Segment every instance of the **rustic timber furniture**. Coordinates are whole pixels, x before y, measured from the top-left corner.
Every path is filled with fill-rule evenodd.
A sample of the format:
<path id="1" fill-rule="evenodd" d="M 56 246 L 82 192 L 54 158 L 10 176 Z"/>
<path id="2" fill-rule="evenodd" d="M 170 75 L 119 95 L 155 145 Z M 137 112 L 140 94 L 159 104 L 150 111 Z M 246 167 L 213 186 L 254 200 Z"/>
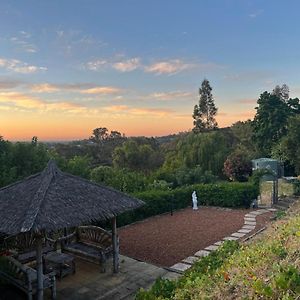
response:
<path id="1" fill-rule="evenodd" d="M 91 262 L 100 264 L 101 272 L 106 272 L 106 262 L 109 257 L 113 255 L 112 234 L 109 232 L 99 227 L 95 226 L 79 226 L 73 233 L 67 236 L 61 244 L 63 252 L 70 253 L 79 257 L 83 259 Z"/>
<path id="2" fill-rule="evenodd" d="M 27 233 L 25 234 L 21 234 L 13 236 L 10 236 L 4 239 L 4 244 L 5 248 L 9 250 L 13 255 L 14 258 L 18 261 L 23 264 L 26 264 L 32 262 L 36 260 L 36 236 L 32 233 Z M 46 242 L 43 246 L 42 249 L 42 254 L 44 255 L 52 251 L 54 251 L 54 248 L 50 244 Z"/>
<path id="3" fill-rule="evenodd" d="M 59 279 L 60 279 L 69 274 L 75 274 L 75 264 L 74 257 L 71 255 L 64 253 L 55 252 L 51 252 L 44 256 L 45 268 L 47 270 L 53 270 L 53 271 Z"/>
<path id="4" fill-rule="evenodd" d="M 28 300 L 32 300 L 37 291 L 37 271 L 30 267 L 22 264 L 12 257 L 7 256 L 2 258 L 1 261 L 0 277 L 1 277 L 9 283 L 13 285 L 27 294 Z M 56 299 L 56 282 L 54 273 L 50 273 L 42 276 L 43 284 L 43 289 L 51 288 L 51 299 Z"/>

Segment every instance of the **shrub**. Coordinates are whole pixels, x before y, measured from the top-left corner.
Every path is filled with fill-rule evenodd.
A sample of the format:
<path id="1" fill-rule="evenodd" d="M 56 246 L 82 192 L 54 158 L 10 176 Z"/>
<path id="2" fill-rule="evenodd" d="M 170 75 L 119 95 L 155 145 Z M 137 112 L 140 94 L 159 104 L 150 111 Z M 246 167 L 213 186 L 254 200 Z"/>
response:
<path id="1" fill-rule="evenodd" d="M 300 180 L 298 179 L 293 181 L 294 190 L 294 194 L 298 196 L 300 196 Z"/>
<path id="2" fill-rule="evenodd" d="M 259 190 L 260 186 L 259 188 L 261 178 L 266 175 L 271 175 L 273 174 L 272 171 L 271 171 L 267 169 L 256 169 L 252 174 L 249 180 L 249 182 L 256 186 L 257 190 Z"/>
<path id="3" fill-rule="evenodd" d="M 242 152 L 233 152 L 233 153 L 229 155 L 224 163 L 224 167 L 223 171 L 224 173 L 230 180 L 235 181 L 246 181 L 252 171 L 251 162 L 245 156 Z"/>
<path id="4" fill-rule="evenodd" d="M 205 171 L 199 166 L 193 167 L 195 168 L 189 167 L 181 167 L 175 170 L 168 170 L 161 168 L 157 172 L 153 173 L 153 177 L 157 180 L 162 180 L 168 182 L 170 185 L 170 187 L 178 187 L 186 185 L 205 183 L 214 183 L 217 181 L 218 177 L 212 174 L 212 172 L 207 170 Z"/>
<path id="5" fill-rule="evenodd" d="M 146 177 L 142 174 L 134 171 L 130 171 L 125 169 L 117 169 L 107 166 L 100 166 L 95 168 L 91 171 L 91 175 L 90 177 L 92 181 L 102 184 L 110 186 L 123 192 L 132 193 L 136 191 L 141 191 L 145 189 L 146 185 Z"/>

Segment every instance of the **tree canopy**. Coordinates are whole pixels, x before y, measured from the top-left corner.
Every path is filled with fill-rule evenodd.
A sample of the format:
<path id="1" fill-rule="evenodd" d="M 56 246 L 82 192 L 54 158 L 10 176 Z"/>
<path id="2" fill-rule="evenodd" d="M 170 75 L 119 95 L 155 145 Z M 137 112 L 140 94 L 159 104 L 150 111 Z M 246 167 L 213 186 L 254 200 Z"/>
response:
<path id="1" fill-rule="evenodd" d="M 208 80 L 204 79 L 199 90 L 199 104 L 194 106 L 194 110 L 193 115 L 194 123 L 193 121 L 194 126 L 193 131 L 196 133 L 218 128 L 217 122 L 215 117 L 217 113 L 217 109 L 215 105 L 212 93 L 212 89 Z"/>
<path id="2" fill-rule="evenodd" d="M 264 92 L 257 101 L 258 105 L 256 108 L 257 112 L 256 113 L 253 124 L 254 135 L 253 137 L 256 144 L 261 153 L 265 155 L 270 155 L 272 147 L 286 134 L 287 130 L 287 125 L 288 119 L 291 115 L 292 112 L 286 102 L 282 101 L 279 97 L 274 94 Z"/>

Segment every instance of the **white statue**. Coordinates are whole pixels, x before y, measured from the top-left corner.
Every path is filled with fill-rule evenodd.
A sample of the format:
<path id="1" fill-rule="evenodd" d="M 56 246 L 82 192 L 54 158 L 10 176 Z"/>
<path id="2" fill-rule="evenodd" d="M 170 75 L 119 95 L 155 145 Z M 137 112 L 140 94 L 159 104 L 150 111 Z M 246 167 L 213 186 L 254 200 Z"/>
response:
<path id="1" fill-rule="evenodd" d="M 194 210 L 198 210 L 197 201 L 198 203 L 197 198 L 196 191 L 193 191 L 192 195 L 193 209 Z"/>

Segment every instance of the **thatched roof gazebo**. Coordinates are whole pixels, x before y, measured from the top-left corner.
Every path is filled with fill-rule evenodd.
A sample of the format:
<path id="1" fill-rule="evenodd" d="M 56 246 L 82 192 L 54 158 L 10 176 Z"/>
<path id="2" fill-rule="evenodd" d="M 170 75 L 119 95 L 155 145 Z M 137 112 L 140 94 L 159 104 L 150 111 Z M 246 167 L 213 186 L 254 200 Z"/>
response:
<path id="1" fill-rule="evenodd" d="M 85 179 L 60 171 L 52 159 L 42 172 L 31 176 L 23 180 L 0 189 L 0 233 L 11 235 L 28 232 L 34 232 L 41 237 L 45 232 L 49 232 L 64 228 L 74 227 L 95 221 L 106 220 L 112 219 L 112 235 L 114 251 L 114 269 L 117 270 L 118 255 L 117 250 L 116 216 L 122 213 L 139 207 L 145 204 L 140 200 L 136 199 L 111 188 L 96 184 Z M 43 273 L 42 260 L 42 238 L 37 248 L 38 297 L 38 299 L 43 299 L 43 284 L 41 277 Z"/>

